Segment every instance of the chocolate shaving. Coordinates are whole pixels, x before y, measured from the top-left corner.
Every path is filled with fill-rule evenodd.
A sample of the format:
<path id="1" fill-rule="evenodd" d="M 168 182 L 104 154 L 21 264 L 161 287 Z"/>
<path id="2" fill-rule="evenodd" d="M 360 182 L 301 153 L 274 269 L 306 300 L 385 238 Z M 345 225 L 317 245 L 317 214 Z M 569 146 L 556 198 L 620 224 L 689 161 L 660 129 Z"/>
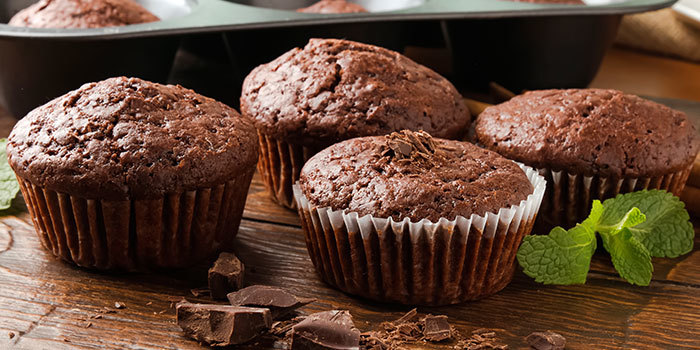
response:
<path id="1" fill-rule="evenodd" d="M 428 160 L 438 153 L 438 148 L 432 136 L 426 132 L 421 130 L 416 132 L 408 130 L 403 130 L 399 132 L 394 132 L 386 136 L 386 145 L 381 151 L 382 156 L 389 156 L 399 160 L 408 160 L 410 161 L 422 158 Z"/>
<path id="2" fill-rule="evenodd" d="M 525 340 L 533 349 L 540 350 L 564 350 L 566 343 L 566 339 L 561 335 L 557 333 L 550 331 L 544 332 L 534 332 L 527 336 Z"/>
<path id="3" fill-rule="evenodd" d="M 115 301 L 114 307 L 117 309 L 122 309 L 126 308 L 126 305 L 124 303 L 117 301 L 116 303 Z"/>

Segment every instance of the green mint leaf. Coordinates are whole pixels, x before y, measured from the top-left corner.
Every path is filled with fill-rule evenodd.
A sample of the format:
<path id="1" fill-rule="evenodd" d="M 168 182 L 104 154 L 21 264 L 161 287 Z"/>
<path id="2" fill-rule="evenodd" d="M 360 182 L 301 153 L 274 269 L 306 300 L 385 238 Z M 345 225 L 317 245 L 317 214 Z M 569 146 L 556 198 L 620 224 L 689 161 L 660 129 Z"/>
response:
<path id="1" fill-rule="evenodd" d="M 624 227 L 619 231 L 601 235 L 605 249 L 610 253 L 614 267 L 618 272 L 622 278 L 633 284 L 644 286 L 648 286 L 651 280 L 653 269 L 650 253 L 643 244 L 643 243 L 634 236 L 630 228 Z"/>
<path id="2" fill-rule="evenodd" d="M 585 283 L 587 274 L 589 270 L 591 258 L 596 248 L 595 231 L 587 224 L 580 224 L 568 231 L 556 226 L 547 236 L 526 236 L 517 253 L 518 260 L 527 275 L 534 278 L 538 282 L 548 284 L 564 284 Z"/>
<path id="3" fill-rule="evenodd" d="M 683 202 L 672 194 L 661 190 L 645 190 L 621 195 L 603 202 L 604 211 L 596 228 L 600 233 L 618 224 L 630 210 L 635 207 L 645 214 L 647 220 L 629 228 L 632 235 L 647 248 L 651 256 L 658 257 L 668 257 L 673 258 L 690 252 L 693 247 L 694 231 L 687 211 Z"/>
<path id="4" fill-rule="evenodd" d="M 7 161 L 6 149 L 7 141 L 5 138 L 0 139 L 0 211 L 9 208 L 19 189 L 19 185 L 15 176 Z"/>

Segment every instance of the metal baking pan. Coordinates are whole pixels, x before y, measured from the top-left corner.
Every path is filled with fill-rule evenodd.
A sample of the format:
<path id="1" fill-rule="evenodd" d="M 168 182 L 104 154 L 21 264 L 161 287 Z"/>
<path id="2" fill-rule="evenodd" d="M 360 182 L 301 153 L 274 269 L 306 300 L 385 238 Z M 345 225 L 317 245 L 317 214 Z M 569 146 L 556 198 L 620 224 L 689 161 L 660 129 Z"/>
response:
<path id="1" fill-rule="evenodd" d="M 341 37 L 380 45 L 401 51 L 406 46 L 443 46 L 450 50 L 454 69 L 451 78 L 461 88 L 482 89 L 488 81 L 497 81 L 510 89 L 586 86 L 593 77 L 604 53 L 611 44 L 622 14 L 655 10 L 672 5 L 674 0 L 591 0 L 585 5 L 543 4 L 494 0 L 356 0 L 371 13 L 330 15 L 298 13 L 291 10 L 313 4 L 314 0 L 136 0 L 162 19 L 158 22 L 120 27 L 93 29 L 37 29 L 16 27 L 0 24 L 0 103 L 16 116 L 21 116 L 36 106 L 83 83 L 117 75 L 130 75 L 163 82 L 167 81 L 179 43 L 191 53 L 215 60 L 219 51 L 234 74 L 219 75 L 219 79 L 241 79 L 253 66 L 265 62 L 291 48 L 302 45 L 311 37 Z M 0 4 L 0 23 L 7 23 L 13 14 L 37 0 L 3 0 Z M 238 86 L 240 81 L 222 83 L 213 81 L 211 85 Z M 235 105 L 237 97 L 231 96 L 223 101 Z"/>

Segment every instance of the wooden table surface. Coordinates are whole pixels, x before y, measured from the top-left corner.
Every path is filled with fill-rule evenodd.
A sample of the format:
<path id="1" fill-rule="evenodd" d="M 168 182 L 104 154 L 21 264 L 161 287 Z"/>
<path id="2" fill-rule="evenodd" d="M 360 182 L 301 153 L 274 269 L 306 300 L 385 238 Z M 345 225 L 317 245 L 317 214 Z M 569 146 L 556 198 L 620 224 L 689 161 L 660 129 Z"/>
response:
<path id="1" fill-rule="evenodd" d="M 138 349 L 199 349 L 201 345 L 184 337 L 176 324 L 171 303 L 185 297 L 194 301 L 208 301 L 192 297 L 189 289 L 206 286 L 206 264 L 190 269 L 158 274 L 105 274 L 80 269 L 57 260 L 41 247 L 22 199 L 18 198 L 0 221 L 0 348 L 41 349 L 96 349 L 115 348 Z M 457 329 L 468 332 L 476 328 L 495 328 L 499 338 L 513 349 L 527 348 L 523 338 L 533 331 L 553 330 L 566 336 L 568 349 L 661 349 L 698 348 L 700 344 L 700 234 L 700 221 L 694 219 L 696 233 L 694 251 L 677 259 L 654 259 L 655 270 L 650 287 L 635 287 L 619 278 L 606 254 L 595 254 L 586 285 L 544 286 L 518 272 L 512 283 L 501 292 L 483 300 L 447 307 L 421 307 L 418 311 L 447 315 Z M 326 286 L 317 277 L 307 254 L 297 215 L 274 204 L 266 194 L 257 174 L 251 186 L 243 221 L 236 242 L 236 252 L 246 266 L 246 283 L 282 286 L 301 296 L 318 298 L 318 302 L 303 308 L 304 313 L 337 308 L 350 310 L 360 331 L 375 329 L 381 321 L 397 318 L 411 307 L 383 304 L 351 297 Z M 669 100 L 668 104 L 700 117 L 700 103 L 686 103 Z M 0 137 L 6 136 L 15 120 L 0 111 Z M 104 313 L 105 308 L 112 308 L 117 300 L 127 306 L 113 313 Z M 246 348 L 261 348 L 271 344 L 259 342 Z"/>

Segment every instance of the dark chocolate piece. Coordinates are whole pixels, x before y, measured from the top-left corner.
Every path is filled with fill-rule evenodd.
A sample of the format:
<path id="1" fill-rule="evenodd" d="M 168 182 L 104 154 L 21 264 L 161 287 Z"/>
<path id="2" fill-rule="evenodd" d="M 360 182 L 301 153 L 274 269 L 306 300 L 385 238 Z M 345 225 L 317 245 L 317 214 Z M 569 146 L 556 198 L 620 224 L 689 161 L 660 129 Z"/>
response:
<path id="1" fill-rule="evenodd" d="M 452 334 L 450 325 L 447 320 L 447 316 L 441 315 L 437 316 L 429 315 L 424 318 L 424 326 L 423 333 L 426 339 L 430 341 L 439 342 L 451 338 Z"/>
<path id="2" fill-rule="evenodd" d="M 213 299 L 226 299 L 228 293 L 239 289 L 242 287 L 244 272 L 244 266 L 236 256 L 232 253 L 222 252 L 212 267 L 209 269 L 208 274 L 209 289 Z"/>
<path id="3" fill-rule="evenodd" d="M 305 298 L 299 298 L 285 290 L 277 287 L 258 285 L 254 285 L 242 289 L 236 292 L 230 293 L 227 296 L 231 305 L 238 306 L 248 306 L 269 308 L 272 315 L 273 319 L 278 319 L 288 314 L 298 308 L 315 301 L 315 299 Z"/>
<path id="4" fill-rule="evenodd" d="M 292 337 L 291 350 L 349 349 L 359 349 L 360 334 L 359 330 L 355 328 L 350 313 L 345 310 L 333 310 L 331 311 L 321 312 L 310 315 L 303 321 L 299 323 L 292 328 Z"/>
<path id="5" fill-rule="evenodd" d="M 566 340 L 563 336 L 557 333 L 550 331 L 544 332 L 534 332 L 526 337 L 526 341 L 533 349 L 540 350 L 562 350 L 565 348 Z"/>
<path id="6" fill-rule="evenodd" d="M 177 323 L 187 336 L 199 341 L 215 346 L 225 346 L 245 343 L 271 327 L 272 321 L 269 310 L 261 308 L 254 308 L 224 305 L 206 304 L 197 304 L 181 301 L 176 305 Z"/>

